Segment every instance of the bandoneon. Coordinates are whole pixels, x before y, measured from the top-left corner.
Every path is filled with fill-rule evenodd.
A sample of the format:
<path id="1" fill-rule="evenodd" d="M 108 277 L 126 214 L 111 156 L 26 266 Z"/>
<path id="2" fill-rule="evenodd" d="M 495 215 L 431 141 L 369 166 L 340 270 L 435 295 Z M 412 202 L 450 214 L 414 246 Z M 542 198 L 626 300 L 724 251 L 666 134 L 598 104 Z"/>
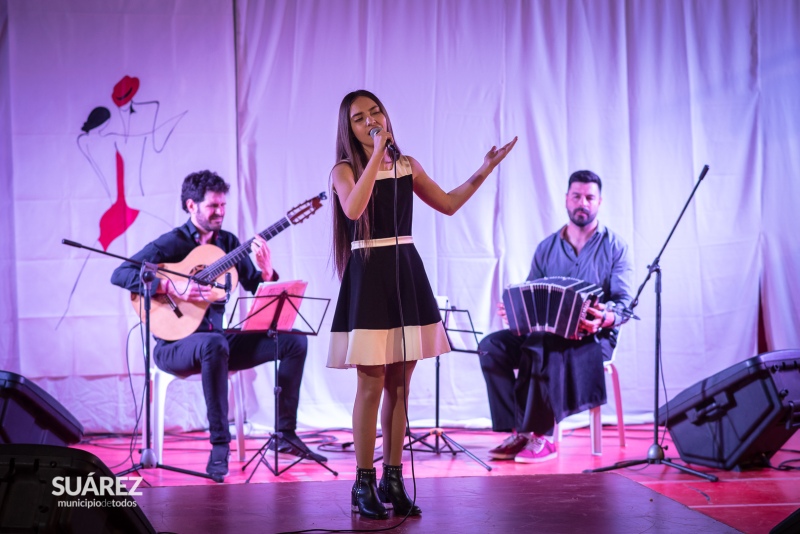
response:
<path id="1" fill-rule="evenodd" d="M 586 334 L 580 327 L 580 319 L 586 319 L 587 309 L 602 299 L 603 291 L 601 287 L 591 283 L 569 277 L 547 277 L 507 287 L 502 294 L 510 329 L 518 335 L 528 334 L 534 332 L 547 332 L 571 339 L 579 339 Z"/>

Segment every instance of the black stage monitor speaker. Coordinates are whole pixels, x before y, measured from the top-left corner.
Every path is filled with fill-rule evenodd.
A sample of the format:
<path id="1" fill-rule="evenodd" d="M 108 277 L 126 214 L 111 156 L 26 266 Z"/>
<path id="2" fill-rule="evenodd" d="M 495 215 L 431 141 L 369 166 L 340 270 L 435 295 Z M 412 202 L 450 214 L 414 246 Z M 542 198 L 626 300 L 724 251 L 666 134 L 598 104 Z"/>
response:
<path id="1" fill-rule="evenodd" d="M 658 409 L 658 422 L 662 425 L 666 424 L 682 460 L 689 463 L 730 470 L 735 467 L 764 466 L 800 426 L 800 350 L 783 350 L 759 355 L 734 365 L 690 387 Z"/>
<path id="2" fill-rule="evenodd" d="M 155 530 L 131 496 L 124 494 L 127 490 L 117 488 L 118 482 L 109 468 L 95 456 L 85 451 L 58 446 L 14 444 L 0 446 L 0 532 L 26 533 L 105 534 L 128 534 L 155 533 Z M 131 486 L 130 491 L 139 491 Z"/>
<path id="3" fill-rule="evenodd" d="M 31 381 L 17 374 L 0 370 L 0 444 L 15 443 L 62 445 L 74 444 L 81 440 L 84 432 L 82 425 L 55 399 Z"/>
<path id="4" fill-rule="evenodd" d="M 797 534 L 800 530 L 800 508 L 783 520 L 769 531 L 769 534 Z"/>

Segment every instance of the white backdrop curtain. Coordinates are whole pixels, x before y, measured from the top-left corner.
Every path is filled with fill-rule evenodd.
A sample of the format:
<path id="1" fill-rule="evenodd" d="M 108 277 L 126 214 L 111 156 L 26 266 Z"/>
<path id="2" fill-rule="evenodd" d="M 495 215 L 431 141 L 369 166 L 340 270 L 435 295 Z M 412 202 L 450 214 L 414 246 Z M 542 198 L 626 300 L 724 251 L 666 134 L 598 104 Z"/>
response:
<path id="1" fill-rule="evenodd" d="M 62 236 L 98 247 L 98 220 L 116 200 L 114 154 L 123 154 L 127 205 L 141 213 L 108 250 L 127 255 L 186 217 L 178 208 L 179 184 L 188 172 L 211 167 L 232 182 L 226 228 L 245 238 L 275 222 L 291 207 L 329 187 L 338 105 L 346 91 L 372 89 L 387 105 L 399 147 L 416 158 L 446 191 L 474 172 L 488 148 L 520 136 L 516 149 L 462 210 L 450 218 L 415 203 L 414 235 L 435 291 L 471 313 L 479 332 L 502 328 L 493 311 L 504 286 L 524 280 L 536 244 L 565 223 L 564 196 L 568 174 L 584 167 L 595 171 L 605 180 L 600 218 L 630 243 L 639 285 L 706 163 L 711 168 L 662 258 L 664 372 L 670 398 L 690 385 L 756 353 L 760 300 L 770 350 L 798 347 L 800 249 L 787 224 L 800 196 L 800 96 L 800 8 L 795 1 L 624 2 L 620 1 L 289 1 L 223 0 L 148 2 L 6 0 L 0 13 L 0 71 L 9 90 L 0 95 L 0 155 L 9 153 L 0 169 L 8 184 L 1 248 L 3 365 L 38 381 L 93 430 L 130 430 L 133 411 L 126 376 L 126 338 L 136 319 L 123 293 L 106 282 L 116 262 L 59 245 Z M 308 295 L 336 299 L 338 285 L 330 266 L 330 202 L 318 214 L 269 242 L 281 278 L 309 280 Z M 330 311 L 319 336 L 311 338 L 299 413 L 301 427 L 348 427 L 356 380 L 353 372 L 325 369 Z M 626 415 L 633 421 L 651 418 L 653 393 L 654 285 L 650 282 L 636 311 L 643 320 L 626 326 L 618 354 Z M 447 424 L 487 427 L 489 414 L 484 383 L 475 355 L 455 353 L 441 357 L 442 419 Z M 248 417 L 255 425 L 272 426 L 272 365 L 246 373 Z M 410 402 L 411 423 L 428 424 L 433 416 L 434 361 L 417 365 Z M 170 408 L 169 421 L 183 428 L 201 426 L 204 410 L 198 384 L 182 384 L 185 393 Z M 140 79 L 132 115 L 110 101 L 113 86 L 126 75 Z M 96 105 L 112 111 L 108 124 L 80 138 L 80 127 Z M 159 120 L 142 121 L 152 101 L 159 101 Z M 140 353 L 141 342 L 131 341 L 131 352 Z M 105 410 L 91 410 L 102 398 Z"/>

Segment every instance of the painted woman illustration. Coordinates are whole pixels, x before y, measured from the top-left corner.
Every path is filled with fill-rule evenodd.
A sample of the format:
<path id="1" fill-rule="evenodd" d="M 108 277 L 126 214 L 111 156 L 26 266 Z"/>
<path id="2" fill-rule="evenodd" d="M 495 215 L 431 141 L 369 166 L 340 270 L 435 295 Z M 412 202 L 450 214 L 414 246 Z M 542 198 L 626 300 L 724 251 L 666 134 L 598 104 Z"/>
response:
<path id="1" fill-rule="evenodd" d="M 99 106 L 91 110 L 76 140 L 79 149 L 89 164 L 108 198 L 110 205 L 100 217 L 98 241 L 103 250 L 108 250 L 109 246 L 133 225 L 140 213 L 163 222 L 167 229 L 173 225 L 158 215 L 130 207 L 127 200 L 130 186 L 128 178 L 132 172 L 138 180 L 138 192 L 142 197 L 146 196 L 143 179 L 146 174 L 145 156 L 151 147 L 153 154 L 160 154 L 180 121 L 188 111 L 184 111 L 159 123 L 159 111 L 161 106 L 159 101 L 133 101 L 140 87 L 140 79 L 125 75 L 114 85 L 111 97 L 116 109 L 115 115 L 107 107 Z M 71 300 L 89 256 L 87 255 L 68 298 L 66 308 L 61 320 L 66 316 Z M 109 181 L 112 166 L 115 179 Z"/>
<path id="2" fill-rule="evenodd" d="M 156 154 L 161 153 L 175 128 L 187 111 L 182 112 L 158 124 L 159 101 L 134 102 L 134 98 L 140 87 L 140 79 L 126 75 L 114 86 L 111 97 L 117 109 L 117 120 L 111 128 L 112 118 L 111 112 L 106 107 L 96 107 L 90 113 L 77 139 L 77 144 L 104 188 L 110 200 L 114 197 L 113 187 L 109 182 L 103 169 L 109 167 L 98 160 L 107 158 L 107 154 L 99 153 L 108 149 L 107 139 L 113 140 L 116 199 L 100 218 L 98 239 L 104 251 L 133 224 L 140 212 L 130 207 L 126 199 L 126 169 L 132 169 L 137 176 L 140 195 L 145 196 L 143 182 L 145 154 L 149 145 Z"/>

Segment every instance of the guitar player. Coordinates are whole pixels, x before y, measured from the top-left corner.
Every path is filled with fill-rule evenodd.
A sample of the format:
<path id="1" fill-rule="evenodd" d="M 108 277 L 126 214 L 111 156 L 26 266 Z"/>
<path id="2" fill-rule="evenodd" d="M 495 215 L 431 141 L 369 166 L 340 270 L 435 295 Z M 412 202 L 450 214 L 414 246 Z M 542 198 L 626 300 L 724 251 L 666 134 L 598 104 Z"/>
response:
<path id="1" fill-rule="evenodd" d="M 276 341 L 265 334 L 232 334 L 221 331 L 225 303 L 209 302 L 210 291 L 207 287 L 175 277 L 174 281 L 160 276 L 153 281 L 153 302 L 170 300 L 180 306 L 185 303 L 208 306 L 199 325 L 190 335 L 171 341 L 158 337 L 158 326 L 151 324 L 156 342 L 153 352 L 154 361 L 160 369 L 180 377 L 201 373 L 212 447 L 206 471 L 217 481 L 228 474 L 229 443 L 231 439 L 228 424 L 228 371 L 247 369 L 274 359 Z M 159 264 L 181 262 L 201 245 L 214 245 L 227 254 L 241 245 L 235 235 L 222 229 L 229 185 L 217 174 L 207 170 L 190 174 L 184 180 L 181 193 L 182 208 L 191 215 L 186 223 L 162 235 L 134 255 L 131 259 Z M 282 388 L 277 429 L 283 433 L 284 440 L 279 447 L 280 452 L 301 455 L 324 462 L 326 458 L 310 450 L 295 433 L 301 380 L 307 352 L 307 342 L 305 336 L 283 336 L 280 340 L 280 361 L 278 382 Z M 258 270 L 246 254 L 234 264 L 239 281 L 249 292 L 255 292 L 260 282 L 278 280 L 278 274 L 272 267 L 269 248 L 263 238 L 257 235 L 251 244 Z M 142 293 L 139 266 L 125 262 L 112 273 L 111 282 L 138 295 Z M 154 313 L 152 323 L 159 317 Z M 164 333 L 164 338 L 175 338 Z"/>

